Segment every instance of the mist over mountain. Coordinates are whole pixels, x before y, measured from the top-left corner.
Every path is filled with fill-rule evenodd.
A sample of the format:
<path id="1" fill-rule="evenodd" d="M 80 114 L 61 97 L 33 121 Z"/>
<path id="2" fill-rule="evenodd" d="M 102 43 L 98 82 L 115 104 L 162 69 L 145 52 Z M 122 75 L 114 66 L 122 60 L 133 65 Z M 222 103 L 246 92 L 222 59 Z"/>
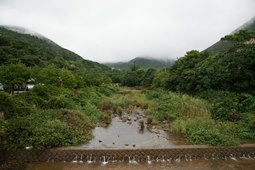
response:
<path id="1" fill-rule="evenodd" d="M 170 59 L 163 59 L 154 58 L 150 56 L 139 56 L 127 62 L 122 62 L 104 63 L 104 64 L 112 68 L 119 69 L 126 69 L 131 68 L 134 64 L 142 68 L 155 68 L 155 69 L 159 68 L 163 68 L 171 66 L 174 62 L 174 60 Z"/>
<path id="2" fill-rule="evenodd" d="M 11 64 L 22 63 L 28 66 L 36 66 L 43 67 L 48 65 L 53 64 L 59 67 L 63 67 L 71 69 L 76 69 L 80 68 L 87 69 L 109 69 L 104 65 L 84 59 L 80 56 L 73 52 L 63 48 L 54 42 L 40 34 L 29 30 L 25 28 L 13 26 L 0 26 L 0 65 L 5 64 Z"/>
<path id="3" fill-rule="evenodd" d="M 233 43 L 225 40 L 221 40 L 217 42 L 211 46 L 206 49 L 207 52 L 211 55 L 221 52 L 227 51 L 229 48 L 233 46 Z M 231 34 L 233 34 L 241 30 L 249 30 L 254 31 L 255 29 L 255 15 L 254 17 L 245 23 L 241 26 L 234 30 Z"/>

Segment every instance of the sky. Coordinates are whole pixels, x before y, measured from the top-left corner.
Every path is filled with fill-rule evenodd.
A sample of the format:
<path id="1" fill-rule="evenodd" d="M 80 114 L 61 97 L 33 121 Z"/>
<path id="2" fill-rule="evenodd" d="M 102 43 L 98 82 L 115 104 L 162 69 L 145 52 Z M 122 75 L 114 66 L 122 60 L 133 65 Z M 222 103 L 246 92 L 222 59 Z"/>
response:
<path id="1" fill-rule="evenodd" d="M 0 25 L 20 26 L 39 33 L 55 42 L 61 46 L 74 52 L 86 59 L 99 62 L 108 62 L 127 61 L 138 56 L 148 56 L 156 58 L 168 58 L 175 59 L 184 55 L 188 51 L 195 49 L 200 51 L 205 49 L 215 43 L 223 36 L 230 33 L 250 19 L 255 16 L 255 0 L 0 0 Z"/>

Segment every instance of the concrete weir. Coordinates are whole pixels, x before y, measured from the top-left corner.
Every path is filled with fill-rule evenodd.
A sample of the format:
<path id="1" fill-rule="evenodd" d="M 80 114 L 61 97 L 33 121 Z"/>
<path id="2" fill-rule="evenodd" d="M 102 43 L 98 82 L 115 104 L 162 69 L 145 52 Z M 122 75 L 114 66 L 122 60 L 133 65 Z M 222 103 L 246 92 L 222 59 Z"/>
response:
<path id="1" fill-rule="evenodd" d="M 93 148 L 73 147 L 52 149 L 40 150 L 16 150 L 4 151 L 0 158 L 0 162 L 4 162 L 6 163 L 10 162 L 23 163 L 50 162 L 59 162 L 88 163 L 99 162 L 103 163 L 112 162 L 123 162 L 123 161 L 131 163 L 142 162 L 153 162 L 178 161 L 182 160 L 191 161 L 197 159 L 255 159 L 255 144 L 247 144 L 239 146 L 231 147 L 215 147 L 200 145 L 193 145 L 177 146 L 170 148 L 138 148 L 134 149 L 108 148 L 99 149 Z"/>

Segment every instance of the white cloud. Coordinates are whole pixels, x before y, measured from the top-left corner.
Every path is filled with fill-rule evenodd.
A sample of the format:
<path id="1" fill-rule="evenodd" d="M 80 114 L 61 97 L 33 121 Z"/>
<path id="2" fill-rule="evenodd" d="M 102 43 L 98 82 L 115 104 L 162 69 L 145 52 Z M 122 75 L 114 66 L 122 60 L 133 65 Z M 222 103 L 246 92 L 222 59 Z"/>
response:
<path id="1" fill-rule="evenodd" d="M 186 51 L 194 49 L 202 50 L 209 46 L 247 21 L 255 15 L 255 1 L 253 0 L 182 0 L 42 0 L 0 0 L 0 24 L 15 25 L 24 27 L 40 33 L 51 39 L 60 45 L 77 53 L 87 59 L 102 62 L 128 60 L 137 56 L 146 55 L 152 55 L 156 57 L 170 57 L 174 58 L 183 55 Z"/>

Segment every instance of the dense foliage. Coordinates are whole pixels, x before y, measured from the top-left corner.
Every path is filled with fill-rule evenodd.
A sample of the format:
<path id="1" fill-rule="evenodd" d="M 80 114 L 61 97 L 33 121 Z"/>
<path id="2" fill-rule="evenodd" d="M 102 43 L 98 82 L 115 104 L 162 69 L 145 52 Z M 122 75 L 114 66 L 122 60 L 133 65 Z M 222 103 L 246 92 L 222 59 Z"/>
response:
<path id="1" fill-rule="evenodd" d="M 167 88 L 170 90 L 183 92 L 190 93 L 190 94 L 212 89 L 215 90 L 224 90 L 235 92 L 243 92 L 254 93 L 255 81 L 255 74 L 254 70 L 255 66 L 255 48 L 254 44 L 242 44 L 236 46 L 226 53 L 220 54 L 216 56 L 208 56 L 203 53 L 199 53 L 198 51 L 193 51 L 189 52 L 183 57 L 179 59 L 176 63 L 170 70 L 170 74 L 169 78 L 167 82 Z"/>
<path id="2" fill-rule="evenodd" d="M 31 90 L 23 94 L 11 96 L 4 92 L 0 92 L 1 103 L 0 110 L 5 113 L 5 120 L 1 126 L 4 130 L 1 136 L 7 141 L 6 148 L 21 148 L 29 146 L 41 149 L 39 148 L 62 146 L 74 144 L 80 144 L 81 142 L 85 142 L 91 139 L 91 131 L 98 121 L 99 121 L 101 113 L 97 106 L 102 98 L 103 96 L 110 95 L 114 90 L 111 86 L 89 87 L 85 87 L 80 89 L 62 88 L 52 85 L 42 85 L 38 84 Z"/>
<path id="3" fill-rule="evenodd" d="M 4 27 L 0 27 L 0 65 L 23 64 L 28 67 L 46 67 L 53 64 L 57 68 L 64 68 L 71 71 L 80 77 L 84 78 L 86 83 L 92 85 L 98 85 L 102 83 L 102 81 L 107 81 L 109 82 L 108 78 L 111 71 L 107 66 L 94 62 L 86 60 L 74 53 L 59 46 L 50 40 L 42 36 L 39 36 L 27 34 L 22 34 L 11 30 Z"/>
<path id="4" fill-rule="evenodd" d="M 198 144 L 225 145 L 234 145 L 239 143 L 244 140 L 255 140 L 254 126 L 255 110 L 255 99 L 254 95 L 255 83 L 255 46 L 253 41 L 255 37 L 254 32 L 248 31 L 240 31 L 232 35 L 226 36 L 222 39 L 231 41 L 235 44 L 225 52 L 214 55 L 210 55 L 206 52 L 199 52 L 194 50 L 189 52 L 183 57 L 177 60 L 175 64 L 170 68 L 167 74 L 167 78 L 162 82 L 166 82 L 162 87 L 174 92 L 178 92 L 180 95 L 174 94 L 149 94 L 149 96 L 157 96 L 155 103 L 157 103 L 149 113 L 156 119 L 160 121 L 167 120 L 170 122 L 170 131 L 183 134 L 193 143 Z M 197 97 L 194 99 L 181 95 L 184 93 Z M 196 98 L 201 98 L 208 102 L 206 105 Z M 198 110 L 192 111 L 197 108 L 202 109 L 206 107 L 202 112 L 203 114 Z"/>
<path id="5" fill-rule="evenodd" d="M 239 105 L 240 112 L 239 113 L 235 111 L 236 107 L 234 102 L 219 99 L 222 94 L 220 94 L 214 98 L 212 94 L 205 100 L 200 99 L 181 94 L 164 91 L 160 91 L 151 91 L 147 93 L 147 98 L 152 101 L 147 112 L 152 117 L 160 122 L 164 121 L 168 121 L 170 131 L 174 133 L 183 134 L 191 143 L 198 144 L 223 145 L 239 145 L 241 140 L 255 140 L 255 124 L 254 120 L 255 116 L 254 112 L 255 98 L 248 95 L 245 96 L 241 106 Z M 232 112 L 235 114 L 230 115 L 228 114 Z M 225 116 L 229 116 L 228 120 Z M 208 98 L 211 98 L 208 103 Z"/>
<path id="6" fill-rule="evenodd" d="M 182 134 L 195 144 L 228 145 L 235 145 L 245 140 L 255 140 L 255 69 L 255 46 L 253 41 L 255 37 L 254 32 L 241 31 L 233 35 L 224 37 L 224 40 L 233 41 L 231 48 L 221 53 L 210 55 L 205 51 L 201 52 L 195 50 L 187 52 L 185 56 L 178 59 L 170 68 L 158 69 L 148 68 L 144 69 L 134 63 L 129 70 L 110 69 L 97 63 L 84 60 L 76 54 L 64 49 L 47 39 L 40 37 L 17 33 L 1 27 L 0 32 L 0 82 L 4 87 L 4 91 L 0 91 L 0 116 L 4 114 L 4 119 L 0 118 L 0 138 L 4 139 L 5 147 L 10 148 L 22 148 L 26 147 L 43 148 L 72 145 L 88 141 L 91 137 L 91 129 L 99 122 L 110 123 L 112 113 L 121 113 L 123 109 L 127 110 L 131 107 L 141 107 L 147 109 L 146 113 L 157 122 L 168 121 L 170 132 Z M 117 88 L 113 87 L 111 83 L 121 84 L 126 86 L 153 89 L 148 92 L 134 90 L 119 91 L 111 97 L 112 93 L 117 92 Z M 28 91 L 27 84 L 36 85 Z M 22 94 L 12 95 L 15 91 L 22 91 Z"/>
<path id="7" fill-rule="evenodd" d="M 216 54 L 228 51 L 232 46 L 233 48 L 234 43 L 233 42 L 228 40 L 229 39 L 221 39 L 221 40 L 217 42 L 205 50 L 211 55 L 216 55 Z M 249 21 L 245 23 L 245 24 L 233 31 L 233 33 L 237 33 L 240 30 L 251 31 L 255 31 L 255 17 L 254 17 Z"/>
<path id="8" fill-rule="evenodd" d="M 0 83 L 4 86 L 4 91 L 0 91 L 0 112 L 2 116 L 0 123 L 0 132 L 1 142 L 5 143 L 4 147 L 9 148 L 18 148 L 31 147 L 40 149 L 45 148 L 78 144 L 88 141 L 91 137 L 91 130 L 101 118 L 101 112 L 97 106 L 102 98 L 111 94 L 116 89 L 111 86 L 110 70 L 108 67 L 89 61 L 84 60 L 79 56 L 67 50 L 62 48 L 51 41 L 43 37 L 32 36 L 27 34 L 22 34 L 0 27 Z M 28 89 L 28 84 L 35 86 L 31 89 Z"/>
<path id="9" fill-rule="evenodd" d="M 63 67 L 74 70 L 78 69 L 82 69 L 97 70 L 107 70 L 107 67 L 94 62 L 82 59 L 80 56 L 74 53 L 59 46 L 50 40 L 42 36 L 38 36 L 27 34 L 22 34 L 11 30 L 4 27 L 0 27 L 0 65 L 13 63 L 12 64 L 22 63 L 28 66 L 46 66 L 50 64 L 54 64 L 58 67 Z"/>

